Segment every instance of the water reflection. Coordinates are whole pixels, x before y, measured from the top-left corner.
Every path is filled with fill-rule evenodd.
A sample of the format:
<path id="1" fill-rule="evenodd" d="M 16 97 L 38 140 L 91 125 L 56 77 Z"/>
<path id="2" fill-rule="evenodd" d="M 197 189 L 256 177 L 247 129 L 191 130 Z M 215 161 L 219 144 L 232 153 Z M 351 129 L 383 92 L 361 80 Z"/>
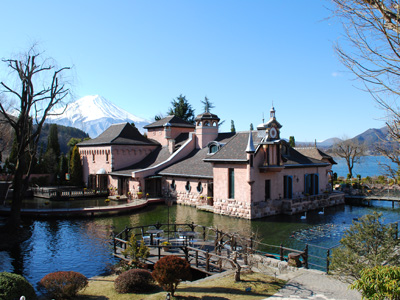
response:
<path id="1" fill-rule="evenodd" d="M 35 286 L 38 281 L 48 273 L 63 270 L 71 270 L 79 272 L 88 277 L 96 276 L 105 272 L 108 265 L 115 262 L 112 253 L 110 233 L 122 231 L 126 226 L 130 227 L 158 223 L 167 223 L 168 217 L 168 206 L 162 205 L 152 205 L 128 215 L 89 219 L 45 220 L 32 220 L 31 228 L 32 236 L 22 244 L 9 251 L 0 251 L 0 271 L 8 271 L 22 274 Z M 223 216 L 197 210 L 188 206 L 172 206 L 169 210 L 170 222 L 183 223 L 193 223 L 212 227 L 231 232 L 238 232 L 244 234 L 256 233 L 264 243 L 274 245 L 283 244 L 288 247 L 303 249 L 306 243 L 329 247 L 338 243 L 345 229 L 349 227 L 354 219 L 370 213 L 376 210 L 384 214 L 385 222 L 399 221 L 400 205 L 396 205 L 393 210 L 390 202 L 376 201 L 373 207 L 338 206 L 325 209 L 324 215 L 320 215 L 317 211 L 308 212 L 306 220 L 300 220 L 301 215 L 285 216 L 275 216 L 252 221 Z M 326 228 L 319 234 L 315 234 L 311 240 L 302 239 L 298 233 L 308 234 L 320 228 Z"/>

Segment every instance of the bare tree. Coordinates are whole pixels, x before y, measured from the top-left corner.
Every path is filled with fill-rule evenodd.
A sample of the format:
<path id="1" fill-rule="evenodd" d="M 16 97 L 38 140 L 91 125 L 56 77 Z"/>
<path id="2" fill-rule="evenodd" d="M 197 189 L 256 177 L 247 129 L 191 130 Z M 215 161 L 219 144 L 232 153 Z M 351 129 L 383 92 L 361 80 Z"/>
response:
<path id="1" fill-rule="evenodd" d="M 388 142 L 400 144 L 400 131 L 399 127 L 400 113 L 397 103 L 400 92 L 400 8 L 398 0 L 332 0 L 336 5 L 336 13 L 340 18 L 345 30 L 345 38 L 340 44 L 336 44 L 335 49 L 341 62 L 362 82 L 365 90 L 370 93 L 377 102 L 387 113 L 387 120 L 386 124 L 389 130 Z M 390 147 L 377 147 L 381 154 L 386 156 L 400 167 L 399 150 L 390 152 Z M 388 173 L 392 173 L 396 170 L 390 169 Z M 394 146 L 393 150 L 398 149 Z"/>
<path id="2" fill-rule="evenodd" d="M 357 163 L 360 161 L 361 157 L 366 155 L 366 148 L 365 144 L 360 144 L 357 140 L 351 139 L 343 139 L 343 140 L 334 144 L 332 149 L 333 153 L 337 156 L 345 159 L 349 174 L 351 175 L 351 179 L 353 174 L 352 171 L 355 163 Z"/>
<path id="3" fill-rule="evenodd" d="M 51 64 L 49 60 L 42 60 L 40 55 L 33 46 L 28 52 L 18 59 L 4 59 L 2 60 L 10 70 L 10 76 L 6 78 L 10 83 L 15 75 L 17 84 L 15 87 L 8 83 L 0 82 L 0 96 L 8 99 L 12 107 L 5 107 L 4 103 L 0 103 L 0 113 L 11 126 L 13 128 L 17 145 L 16 162 L 13 183 L 13 195 L 11 209 L 11 213 L 7 225 L 11 228 L 17 228 L 21 222 L 21 208 L 22 200 L 28 187 L 29 178 L 36 160 L 37 149 L 42 126 L 54 107 L 62 104 L 63 99 L 69 94 L 69 90 L 61 79 L 62 72 L 70 68 L 67 67 L 58 68 Z M 13 117 L 11 113 L 17 112 L 17 118 Z"/>

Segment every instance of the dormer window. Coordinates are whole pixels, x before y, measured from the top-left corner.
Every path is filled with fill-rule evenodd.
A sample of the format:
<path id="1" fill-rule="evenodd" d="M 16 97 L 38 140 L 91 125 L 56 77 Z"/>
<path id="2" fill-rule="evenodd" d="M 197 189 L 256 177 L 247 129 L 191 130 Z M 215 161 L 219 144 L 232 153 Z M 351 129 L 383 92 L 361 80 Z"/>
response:
<path id="1" fill-rule="evenodd" d="M 220 150 L 220 148 L 224 145 L 220 143 L 215 141 L 213 141 L 208 144 L 209 151 L 208 149 L 208 154 L 213 154 Z"/>
<path id="2" fill-rule="evenodd" d="M 209 153 L 212 154 L 217 152 L 218 150 L 218 146 L 216 145 L 211 145 L 209 148 Z"/>

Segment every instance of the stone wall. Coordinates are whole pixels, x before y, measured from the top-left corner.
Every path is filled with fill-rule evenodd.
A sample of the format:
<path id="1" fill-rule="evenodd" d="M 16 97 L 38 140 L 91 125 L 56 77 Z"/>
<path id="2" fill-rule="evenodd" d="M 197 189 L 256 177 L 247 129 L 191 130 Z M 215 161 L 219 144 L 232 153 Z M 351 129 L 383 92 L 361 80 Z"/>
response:
<path id="1" fill-rule="evenodd" d="M 282 213 L 291 215 L 293 214 L 302 213 L 310 210 L 314 210 L 321 209 L 325 207 L 336 206 L 334 205 L 344 204 L 345 200 L 344 193 L 333 193 L 329 194 L 325 194 L 313 196 L 305 197 L 299 199 L 283 200 L 282 203 Z"/>
<path id="2" fill-rule="evenodd" d="M 247 219 L 251 219 L 251 205 L 249 202 L 245 201 L 240 201 L 233 199 L 214 199 L 214 213 L 232 216 L 235 217 L 243 218 Z"/>

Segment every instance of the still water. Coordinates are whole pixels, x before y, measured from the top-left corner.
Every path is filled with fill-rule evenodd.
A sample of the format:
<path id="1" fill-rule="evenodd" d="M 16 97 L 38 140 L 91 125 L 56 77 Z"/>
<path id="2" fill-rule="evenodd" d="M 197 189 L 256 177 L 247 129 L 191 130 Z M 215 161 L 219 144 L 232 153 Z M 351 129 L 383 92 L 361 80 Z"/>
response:
<path id="1" fill-rule="evenodd" d="M 385 156 L 365 156 L 361 158 L 360 162 L 355 164 L 353 170 L 353 176 L 361 175 L 362 178 L 369 176 L 371 177 L 375 176 L 386 175 L 383 165 L 388 165 L 397 170 L 397 166 L 393 163 Z M 346 178 L 348 173 L 348 169 L 344 158 L 334 157 L 334 159 L 337 164 L 332 166 L 332 170 L 338 174 L 338 176 L 342 176 Z"/>
<path id="2" fill-rule="evenodd" d="M 128 215 L 89 219 L 49 220 L 29 220 L 32 234 L 30 238 L 10 251 L 0 251 L 0 271 L 16 272 L 23 275 L 35 286 L 40 279 L 48 273 L 63 270 L 73 270 L 90 277 L 105 273 L 109 265 L 115 263 L 112 253 L 111 241 L 110 236 L 111 232 L 120 232 L 127 226 L 135 226 L 141 224 L 166 223 L 168 218 L 168 208 L 164 205 L 160 204 L 151 206 Z M 203 225 L 216 227 L 232 232 L 248 233 L 252 231 L 258 234 L 264 243 L 278 245 L 282 242 L 284 246 L 302 249 L 306 243 L 329 247 L 337 244 L 344 232 L 351 224 L 353 220 L 376 210 L 384 214 L 385 222 L 393 222 L 399 220 L 400 207 L 396 205 L 393 210 L 390 202 L 375 201 L 372 207 L 359 207 L 344 205 L 325 209 L 323 216 L 316 211 L 308 212 L 306 221 L 301 219 L 301 215 L 287 216 L 275 216 L 252 221 L 233 218 L 196 210 L 195 208 L 184 206 L 174 206 L 169 209 L 171 222 L 184 223 L 192 222 Z"/>

